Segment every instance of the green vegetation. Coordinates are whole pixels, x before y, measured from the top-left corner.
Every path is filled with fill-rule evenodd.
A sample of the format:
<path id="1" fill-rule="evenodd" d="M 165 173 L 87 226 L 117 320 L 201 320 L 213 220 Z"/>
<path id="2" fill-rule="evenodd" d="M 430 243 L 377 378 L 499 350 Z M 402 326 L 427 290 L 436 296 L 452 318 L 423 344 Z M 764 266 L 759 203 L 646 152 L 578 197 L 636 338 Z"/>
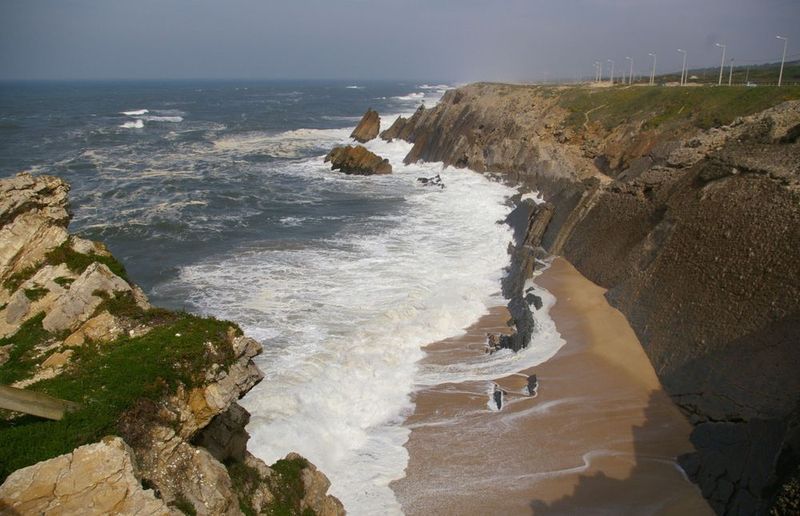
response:
<path id="1" fill-rule="evenodd" d="M 31 301 L 36 301 L 40 299 L 46 295 L 50 291 L 46 288 L 40 287 L 35 287 L 33 288 L 25 289 L 24 292 L 27 298 Z"/>
<path id="2" fill-rule="evenodd" d="M 70 245 L 69 238 L 66 242 L 46 255 L 46 263 L 53 265 L 64 263 L 73 272 L 80 275 L 88 266 L 95 262 L 101 263 L 105 265 L 116 275 L 128 281 L 130 281 L 124 266 L 112 256 L 105 256 L 94 254 L 85 254 L 79 253 L 73 250 Z"/>
<path id="3" fill-rule="evenodd" d="M 270 491 L 275 495 L 275 499 L 266 512 L 273 516 L 290 516 L 298 514 L 305 516 L 314 516 L 314 511 L 309 509 L 300 512 L 300 502 L 305 495 L 304 486 L 301 475 L 302 470 L 308 466 L 308 462 L 301 458 L 288 460 L 282 458 L 270 467 L 277 475 L 270 479 Z"/>
<path id="4" fill-rule="evenodd" d="M 28 267 L 14 274 L 5 280 L 3 287 L 12 292 L 18 289 L 20 285 L 32 277 L 43 265 L 57 265 L 63 263 L 74 273 L 80 274 L 90 265 L 96 261 L 107 266 L 113 273 L 130 282 L 128 275 L 123 265 L 112 256 L 105 256 L 94 254 L 84 254 L 74 251 L 71 247 L 71 239 L 67 239 L 62 245 L 47 253 L 44 263 Z M 55 280 L 69 284 L 72 280 L 62 277 Z"/>
<path id="5" fill-rule="evenodd" d="M 54 282 L 63 288 L 68 289 L 74 281 L 74 279 L 61 276 L 63 277 L 58 277 L 53 280 Z"/>
<path id="6" fill-rule="evenodd" d="M 183 496 L 179 496 L 173 503 L 174 507 L 189 516 L 196 516 L 197 512 L 193 504 Z"/>
<path id="7" fill-rule="evenodd" d="M 262 481 L 258 471 L 254 468 L 250 467 L 243 463 L 228 460 L 225 464 L 232 482 L 233 490 L 238 494 L 240 510 L 247 516 L 254 516 L 259 513 L 251 506 L 250 501 L 252 494 Z"/>
<path id="8" fill-rule="evenodd" d="M 45 314 L 41 313 L 22 324 L 15 336 L 0 339 L 0 346 L 11 345 L 9 360 L 0 367 L 0 384 L 6 385 L 30 376 L 32 372 L 38 363 L 34 356 L 35 347 L 55 338 L 55 336 L 44 330 L 42 324 Z"/>
<path id="9" fill-rule="evenodd" d="M 21 284 L 29 279 L 39 270 L 39 266 L 30 266 L 12 275 L 6 279 L 2 286 L 10 292 L 13 292 L 17 290 Z"/>
<path id="10" fill-rule="evenodd" d="M 271 516 L 315 516 L 315 512 L 311 509 L 301 510 L 301 501 L 305 495 L 304 484 L 302 478 L 302 470 L 310 465 L 305 459 L 300 458 L 296 459 L 281 459 L 270 467 L 276 473 L 266 480 L 269 490 L 276 498 L 261 512 Z M 248 516 L 257 514 L 253 507 L 249 505 L 249 500 L 256 488 L 263 482 L 257 470 L 242 463 L 236 462 L 228 462 L 226 466 L 233 483 L 234 491 L 239 494 L 240 509 Z"/>
<path id="11" fill-rule="evenodd" d="M 31 389 L 83 404 L 81 409 L 68 414 L 60 421 L 50 421 L 28 416 L 0 421 L 0 482 L 14 470 L 70 451 L 78 446 L 98 440 L 108 434 L 117 433 L 121 415 L 144 400 L 158 400 L 182 383 L 190 387 L 202 384 L 209 365 L 216 363 L 227 368 L 234 358 L 227 340 L 227 332 L 232 324 L 211 318 L 202 318 L 186 314 L 172 314 L 172 320 L 143 336 L 132 338 L 124 337 L 102 347 L 88 344 L 76 349 L 72 362 L 62 374 L 52 379 L 36 383 Z M 41 328 L 42 314 L 26 323 L 16 337 L 0 341 L 0 345 L 9 341 L 14 343 L 10 360 L 0 368 L 0 383 L 7 383 L 26 376 L 36 363 L 31 356 L 33 347 L 53 337 Z"/>
<path id="12" fill-rule="evenodd" d="M 761 86 L 777 85 L 781 63 L 769 63 L 756 65 L 740 64 L 734 61 L 734 71 L 731 79 L 732 85 L 743 85 L 747 82 Z M 716 85 L 719 80 L 719 66 L 704 68 L 690 69 L 687 74 L 690 83 Z M 800 61 L 790 61 L 785 63 L 783 75 L 783 86 L 800 84 Z M 680 80 L 680 71 L 656 76 L 656 82 L 661 83 L 673 82 L 677 84 Z M 727 86 L 729 78 L 729 62 L 727 62 L 723 71 L 722 83 Z M 647 83 L 650 77 L 641 77 L 638 82 Z"/>
<path id="13" fill-rule="evenodd" d="M 705 129 L 731 123 L 735 118 L 752 114 L 790 99 L 800 99 L 800 86 L 778 88 L 774 87 L 744 88 L 740 87 L 618 87 L 603 89 L 571 88 L 564 91 L 559 101 L 560 105 L 571 113 L 567 120 L 567 125 L 577 129 L 584 125 L 588 112 L 589 122 L 600 122 L 608 131 L 619 125 L 645 119 L 645 129 L 662 129 L 667 126 L 671 127 L 685 125 Z"/>

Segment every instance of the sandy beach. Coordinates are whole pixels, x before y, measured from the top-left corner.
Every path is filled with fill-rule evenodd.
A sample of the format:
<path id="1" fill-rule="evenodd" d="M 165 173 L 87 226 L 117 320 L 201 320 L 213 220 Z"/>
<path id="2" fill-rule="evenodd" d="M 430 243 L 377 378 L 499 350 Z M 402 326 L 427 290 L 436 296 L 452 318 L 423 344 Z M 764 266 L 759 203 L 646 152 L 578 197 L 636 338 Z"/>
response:
<path id="1" fill-rule="evenodd" d="M 558 298 L 549 313 L 566 343 L 550 361 L 495 381 L 509 392 L 502 411 L 491 411 L 487 403 L 491 382 L 483 381 L 431 386 L 415 393 L 416 410 L 406 423 L 412 430 L 407 446 L 410 456 L 406 477 L 391 485 L 408 514 L 712 514 L 697 488 L 686 479 L 673 458 L 692 449 L 688 439 L 691 426 L 662 390 L 658 380 L 635 335 L 622 314 L 607 305 L 603 290 L 585 278 L 560 257 L 535 281 Z M 486 333 L 507 330 L 508 312 L 499 306 L 471 327 L 464 336 L 431 344 L 424 362 L 445 363 L 484 353 Z M 537 397 L 524 395 L 528 374 L 536 374 L 540 383 Z"/>

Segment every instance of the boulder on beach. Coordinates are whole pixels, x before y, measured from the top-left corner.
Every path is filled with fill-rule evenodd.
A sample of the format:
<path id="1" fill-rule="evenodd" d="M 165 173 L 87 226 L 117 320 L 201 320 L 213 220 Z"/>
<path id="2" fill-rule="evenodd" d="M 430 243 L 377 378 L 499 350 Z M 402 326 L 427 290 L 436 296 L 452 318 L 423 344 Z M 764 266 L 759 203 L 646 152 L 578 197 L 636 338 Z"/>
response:
<path id="1" fill-rule="evenodd" d="M 368 150 L 364 147 L 359 145 L 357 146 L 342 146 L 336 147 L 325 157 L 325 162 L 331 162 L 331 169 L 340 171 L 346 174 L 365 175 L 374 175 L 389 174 L 392 172 L 392 168 L 387 159 L 382 158 Z"/>
<path id="2" fill-rule="evenodd" d="M 351 138 L 352 138 L 361 143 L 365 143 L 377 137 L 380 131 L 380 117 L 377 111 L 370 108 L 363 116 L 359 123 L 351 134 Z"/>

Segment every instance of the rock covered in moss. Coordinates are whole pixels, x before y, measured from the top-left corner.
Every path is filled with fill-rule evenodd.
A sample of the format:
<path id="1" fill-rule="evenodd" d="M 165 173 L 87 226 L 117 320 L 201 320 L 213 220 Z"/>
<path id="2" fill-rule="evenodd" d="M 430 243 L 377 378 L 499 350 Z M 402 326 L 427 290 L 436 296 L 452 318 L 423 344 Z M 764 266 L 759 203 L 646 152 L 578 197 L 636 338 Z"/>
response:
<path id="1" fill-rule="evenodd" d="M 388 160 L 380 157 L 362 146 L 340 146 L 335 148 L 325 157 L 325 162 L 331 162 L 331 170 L 339 170 L 346 174 L 365 175 L 375 175 L 390 174 L 392 171 L 392 167 Z"/>

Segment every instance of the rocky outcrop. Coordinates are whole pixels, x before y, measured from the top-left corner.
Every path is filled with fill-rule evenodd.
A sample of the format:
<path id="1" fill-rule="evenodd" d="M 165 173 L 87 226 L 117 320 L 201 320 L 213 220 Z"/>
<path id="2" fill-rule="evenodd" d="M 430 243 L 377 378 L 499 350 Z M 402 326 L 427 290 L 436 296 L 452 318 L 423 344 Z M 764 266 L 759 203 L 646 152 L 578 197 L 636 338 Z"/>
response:
<path id="1" fill-rule="evenodd" d="M 380 117 L 377 111 L 373 110 L 370 107 L 363 116 L 359 123 L 351 134 L 350 137 L 360 143 L 365 143 L 377 137 L 380 130 Z"/>
<path id="2" fill-rule="evenodd" d="M 108 297 L 114 297 L 119 292 L 128 292 L 132 289 L 127 282 L 110 271 L 104 264 L 94 263 L 87 268 L 72 284 L 67 292 L 56 300 L 51 306 L 43 320 L 43 326 L 46 331 L 59 332 L 66 330 L 74 330 L 94 314 L 95 310 L 104 300 L 103 293 Z"/>
<path id="3" fill-rule="evenodd" d="M 119 437 L 109 437 L 98 443 L 82 446 L 67 454 L 15 471 L 0 487 L 0 509 L 5 514 L 37 514 L 94 515 L 117 514 L 157 515 L 181 515 L 181 511 L 168 507 L 164 502 L 156 497 L 153 490 L 143 488 L 132 451 Z"/>
<path id="4" fill-rule="evenodd" d="M 339 501 L 327 495 L 328 480 L 304 460 L 298 474 L 308 478 L 306 486 L 287 487 L 294 477 L 277 473 L 246 451 L 247 434 L 243 428 L 250 416 L 235 403 L 264 377 L 252 360 L 262 351 L 259 343 L 241 334 L 234 324 L 151 307 L 142 290 L 128 281 L 124 268 L 103 245 L 67 233 L 66 184 L 55 177 L 22 175 L 0 181 L 0 232 L 5 240 L 0 248 L 0 381 L 22 388 L 38 388 L 42 380 L 62 381 L 77 408 L 51 431 L 39 421 L 8 415 L 13 422 L 0 428 L 0 479 L 0 512 L 79 514 L 243 514 L 242 506 L 257 513 L 281 513 L 286 507 L 316 510 L 318 514 L 344 514 Z M 312 498 L 288 499 L 284 494 L 303 492 Z M 86 442 L 106 433 L 118 434 L 96 443 Z M 66 451 L 78 444 L 74 451 L 52 458 L 53 450 Z M 254 472 L 243 482 L 242 472 Z M 131 377 L 139 379 L 137 385 L 129 385 Z"/>
<path id="5" fill-rule="evenodd" d="M 508 308 L 514 322 L 514 332 L 510 335 L 501 335 L 499 347 L 519 351 L 528 346 L 536 327 L 535 319 L 531 313 L 530 304 L 524 291 L 526 282 L 533 274 L 537 255 L 541 253 L 541 236 L 548 224 L 552 215 L 552 204 L 537 204 L 533 199 L 526 199 L 519 202 L 516 207 L 507 217 L 506 223 L 510 225 L 514 233 L 514 241 L 509 250 L 511 257 L 510 264 L 502 281 L 502 293 L 508 301 Z"/>
<path id="6" fill-rule="evenodd" d="M 381 133 L 380 136 L 383 140 L 391 142 L 394 139 L 409 140 L 411 136 L 411 133 L 418 123 L 420 118 L 425 111 L 424 107 L 420 106 L 410 118 L 406 118 L 401 116 L 397 118 L 389 128 Z"/>
<path id="7" fill-rule="evenodd" d="M 67 208 L 69 186 L 63 181 L 54 177 L 34 178 L 29 174 L 20 174 L 12 178 L 0 182 L 0 243 L 0 283 L 5 283 L 9 278 L 41 263 L 48 252 L 60 246 L 69 237 L 66 229 L 69 219 Z M 0 305 L 5 301 L 0 297 Z"/>
<path id="8" fill-rule="evenodd" d="M 800 333 L 800 148 L 800 101 L 789 102 L 705 131 L 685 122 L 666 123 L 654 129 L 649 123 L 649 109 L 607 127 L 590 121 L 591 111 L 604 108 L 601 101 L 586 100 L 587 113 L 570 113 L 561 98 L 595 94 L 566 89 L 480 84 L 448 92 L 438 107 L 421 111 L 414 124 L 403 122 L 402 131 L 414 145 L 405 161 L 428 160 L 495 173 L 543 194 L 552 208 L 541 224 L 529 225 L 525 234 L 551 252 L 564 255 L 588 278 L 608 289 L 608 301 L 627 316 L 669 394 L 697 426 L 692 438 L 698 452 L 680 461 L 719 513 L 763 513 L 798 461 L 798 431 L 787 422 L 796 418 L 800 378 L 795 371 L 800 359 L 797 337 Z M 524 270 L 527 259 L 517 237 L 511 263 Z M 505 295 L 517 292 L 517 282 L 506 280 Z M 517 218 L 530 218 L 530 206 Z"/>
<path id="9" fill-rule="evenodd" d="M 339 170 L 345 174 L 364 175 L 375 175 L 390 174 L 392 171 L 392 167 L 387 159 L 384 159 L 368 150 L 362 146 L 340 146 L 334 148 L 325 158 L 325 162 L 331 162 L 331 170 Z"/>

